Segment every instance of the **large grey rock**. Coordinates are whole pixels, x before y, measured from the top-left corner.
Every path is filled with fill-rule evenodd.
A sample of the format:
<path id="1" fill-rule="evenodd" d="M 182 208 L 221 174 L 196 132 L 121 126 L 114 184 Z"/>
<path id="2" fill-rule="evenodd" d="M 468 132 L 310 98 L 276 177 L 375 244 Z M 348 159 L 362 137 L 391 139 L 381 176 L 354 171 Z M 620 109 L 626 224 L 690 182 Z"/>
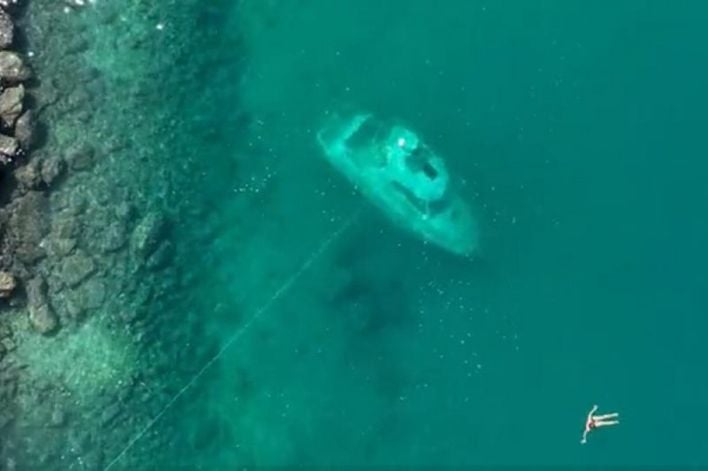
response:
<path id="1" fill-rule="evenodd" d="M 91 309 L 96 309 L 102 306 L 106 297 L 106 286 L 104 282 L 98 279 L 90 279 L 83 284 L 78 289 L 81 294 L 83 302 L 86 308 Z"/>
<path id="2" fill-rule="evenodd" d="M 63 159 L 56 156 L 51 156 L 42 161 L 41 168 L 41 176 L 42 180 L 47 186 L 51 186 L 62 174 L 64 172 L 65 166 Z"/>
<path id="3" fill-rule="evenodd" d="M 47 250 L 51 256 L 55 256 L 62 257 L 67 255 L 77 246 L 77 238 L 80 232 L 80 227 L 77 216 L 67 211 L 63 211 L 55 213 L 51 223 L 51 231 L 49 236 L 45 239 Z"/>
<path id="4" fill-rule="evenodd" d="M 7 8 L 11 7 L 21 2 L 18 0 L 0 0 L 0 7 Z"/>
<path id="5" fill-rule="evenodd" d="M 52 234 L 59 238 L 72 238 L 78 236 L 81 228 L 79 221 L 75 215 L 66 211 L 62 211 L 52 218 L 51 227 Z"/>
<path id="6" fill-rule="evenodd" d="M 159 214 L 154 212 L 146 215 L 134 230 L 131 240 L 131 245 L 135 253 L 142 257 L 147 258 L 157 247 L 166 229 L 167 224 L 165 218 Z"/>
<path id="7" fill-rule="evenodd" d="M 10 272 L 0 271 L 0 298 L 6 298 L 12 295 L 17 283 L 15 278 Z"/>
<path id="8" fill-rule="evenodd" d="M 64 304 L 69 315 L 75 319 L 79 318 L 88 310 L 96 309 L 102 306 L 105 300 L 107 291 L 105 283 L 98 279 L 89 279 L 74 289 L 65 293 L 63 300 Z"/>
<path id="9" fill-rule="evenodd" d="M 14 28 L 13 23 L 10 17 L 4 10 L 0 9 L 0 49 L 4 49 L 11 45 L 13 41 L 14 33 Z M 0 4 L 3 1 L 8 1 L 6 0 L 0 0 Z"/>
<path id="10" fill-rule="evenodd" d="M 47 252 L 50 257 L 64 257 L 70 254 L 77 245 L 77 240 L 72 238 L 57 238 L 53 236 L 46 240 L 46 248 Z"/>
<path id="11" fill-rule="evenodd" d="M 28 109 L 22 114 L 17 119 L 15 123 L 15 137 L 21 147 L 26 150 L 30 150 L 34 143 L 34 116 L 32 110 Z"/>
<path id="12" fill-rule="evenodd" d="M 172 244 L 168 241 L 161 243 L 151 256 L 147 259 L 146 266 L 148 269 L 155 270 L 159 270 L 166 267 L 171 261 L 174 254 L 174 248 Z"/>
<path id="13" fill-rule="evenodd" d="M 49 208 L 48 201 L 45 195 L 36 191 L 29 191 L 10 205 L 10 215 L 8 229 L 8 234 L 14 247 L 16 256 L 25 263 L 32 263 L 44 256 L 44 251 L 41 245 L 42 240 L 49 230 L 48 212 Z"/>
<path id="14" fill-rule="evenodd" d="M 89 276 L 95 271 L 96 267 L 94 262 L 91 258 L 81 251 L 77 251 L 76 253 L 65 258 L 62 263 L 61 274 L 62 281 L 66 284 L 73 287 L 77 285 Z"/>
<path id="15" fill-rule="evenodd" d="M 21 114 L 23 109 L 23 102 L 25 94 L 24 86 L 21 84 L 14 87 L 10 87 L 3 90 L 0 94 L 0 118 L 7 127 L 13 127 L 16 121 Z"/>
<path id="16" fill-rule="evenodd" d="M 4 163 L 8 163 L 13 161 L 19 149 L 19 144 L 17 140 L 13 137 L 0 134 L 0 162 Z"/>
<path id="17" fill-rule="evenodd" d="M 88 169 L 93 165 L 95 152 L 93 148 L 87 145 L 80 145 L 67 151 L 65 159 L 71 169 L 79 171 Z"/>
<path id="18" fill-rule="evenodd" d="M 113 221 L 106 226 L 96 237 L 96 246 L 103 252 L 112 252 L 120 249 L 126 244 L 127 238 L 127 232 L 124 224 L 120 221 Z"/>
<path id="19" fill-rule="evenodd" d="M 28 304 L 29 318 L 30 323 L 35 330 L 42 334 L 50 334 L 58 328 L 58 319 L 48 304 L 46 292 L 47 288 L 46 283 L 43 278 L 37 276 L 29 281 L 26 287 Z"/>
<path id="20" fill-rule="evenodd" d="M 32 326 L 39 333 L 46 335 L 55 331 L 58 327 L 58 321 L 56 316 L 48 305 L 44 303 L 44 305 L 33 307 L 35 306 L 29 306 L 29 319 Z"/>
<path id="21" fill-rule="evenodd" d="M 45 280 L 41 276 L 37 276 L 28 281 L 25 287 L 29 306 L 39 306 L 47 303 L 47 286 Z"/>
<path id="22" fill-rule="evenodd" d="M 40 162 L 33 159 L 28 162 L 27 164 L 15 169 L 14 174 L 15 178 L 21 187 L 27 189 L 37 189 L 42 182 L 41 175 Z"/>
<path id="23" fill-rule="evenodd" d="M 0 79 L 7 83 L 18 83 L 31 78 L 32 74 L 30 68 L 25 63 L 20 55 L 11 51 L 0 51 Z"/>

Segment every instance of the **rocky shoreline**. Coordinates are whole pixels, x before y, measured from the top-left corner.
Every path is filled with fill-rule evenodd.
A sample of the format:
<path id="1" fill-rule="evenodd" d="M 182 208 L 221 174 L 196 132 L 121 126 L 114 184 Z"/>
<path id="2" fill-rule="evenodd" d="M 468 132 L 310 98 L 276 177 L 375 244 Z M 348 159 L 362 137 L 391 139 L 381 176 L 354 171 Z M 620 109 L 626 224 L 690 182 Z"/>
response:
<path id="1" fill-rule="evenodd" d="M 23 56 L 15 50 L 19 35 L 15 28 L 14 16 L 19 14 L 19 6 L 16 1 L 4 0 L 0 2 L 0 161 L 2 205 L 0 210 L 0 296 L 3 304 L 0 313 L 0 436 L 6 436 L 14 418 L 13 404 L 16 397 L 20 380 L 20 368 L 13 357 L 17 347 L 12 320 L 18 307 L 24 305 L 21 292 L 25 289 L 34 296 L 36 288 L 32 275 L 46 224 L 44 212 L 47 207 L 47 199 L 43 193 L 22 191 L 23 182 L 27 174 L 25 162 L 32 160 L 31 149 L 33 142 L 33 112 L 27 106 L 31 99 L 25 87 L 33 75 Z M 30 322 L 42 333 L 49 333 L 57 327 L 56 317 L 47 309 L 33 309 Z"/>
<path id="2" fill-rule="evenodd" d="M 123 123 L 134 121 L 130 139 L 107 128 L 123 117 L 101 115 L 110 85 L 102 72 L 84 64 L 87 45 L 80 20 L 53 21 L 69 11 L 79 16 L 83 3 L 34 0 L 22 5 L 0 0 L 0 164 L 2 204 L 0 211 L 0 457 L 0 469 L 35 467 L 70 469 L 95 469 L 104 466 L 161 405 L 180 382 L 176 361 L 181 351 L 178 331 L 169 339 L 160 337 L 168 321 L 150 313 L 159 312 L 184 282 L 175 266 L 176 248 L 171 239 L 173 224 L 169 211 L 170 179 L 161 174 L 159 162 L 151 163 L 140 143 L 154 136 L 161 122 L 136 121 L 128 105 Z M 141 446 L 155 450 L 164 438 L 150 437 Z M 106 24 L 117 20 L 112 14 L 105 17 Z"/>
<path id="3" fill-rule="evenodd" d="M 26 90 L 26 86 L 31 87 L 32 72 L 23 55 L 12 49 L 17 41 L 14 21 L 12 15 L 17 13 L 16 2 L 5 1 L 0 7 L 0 163 L 3 173 L 12 173 L 9 179 L 4 179 L 2 191 L 5 199 L 9 201 L 2 213 L 3 241 L 0 257 L 0 297 L 11 298 L 17 285 L 16 276 L 26 276 L 31 270 L 32 264 L 37 261 L 39 253 L 37 246 L 42 236 L 41 221 L 38 226 L 33 223 L 35 209 L 41 215 L 44 204 L 39 193 L 29 194 L 16 189 L 29 183 L 27 167 L 23 164 L 33 159 L 29 153 L 34 142 L 34 128 L 33 111 L 27 107 L 32 98 Z M 47 173 L 48 182 L 42 182 L 46 185 L 51 184 L 51 176 Z M 39 178 L 44 179 L 40 173 Z M 44 218 L 38 217 L 38 221 Z"/>

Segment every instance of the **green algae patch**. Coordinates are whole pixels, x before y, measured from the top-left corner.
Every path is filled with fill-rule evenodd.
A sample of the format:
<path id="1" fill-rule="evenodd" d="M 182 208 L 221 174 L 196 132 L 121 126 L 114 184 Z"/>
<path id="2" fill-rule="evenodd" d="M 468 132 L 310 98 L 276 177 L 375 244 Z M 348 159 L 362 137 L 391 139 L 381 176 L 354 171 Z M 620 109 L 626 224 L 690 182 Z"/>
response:
<path id="1" fill-rule="evenodd" d="M 135 368 L 137 353 L 134 345 L 126 334 L 109 327 L 105 321 L 96 316 L 74 330 L 63 329 L 55 336 L 50 338 L 30 333 L 19 343 L 18 358 L 27 366 L 25 371 L 32 381 L 63 388 L 76 397 L 88 399 L 93 395 L 116 392 L 128 383 Z"/>

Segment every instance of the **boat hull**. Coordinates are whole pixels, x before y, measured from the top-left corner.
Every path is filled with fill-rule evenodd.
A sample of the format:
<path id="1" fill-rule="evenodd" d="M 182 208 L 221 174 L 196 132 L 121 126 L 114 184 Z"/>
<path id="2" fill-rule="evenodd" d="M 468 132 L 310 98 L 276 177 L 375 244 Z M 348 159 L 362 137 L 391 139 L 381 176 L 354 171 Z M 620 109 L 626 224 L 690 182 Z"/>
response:
<path id="1" fill-rule="evenodd" d="M 469 256 L 476 251 L 478 244 L 478 229 L 469 206 L 458 194 L 450 192 L 446 195 L 443 207 L 434 213 L 425 210 L 399 183 L 386 160 L 390 154 L 391 144 L 380 134 L 373 133 L 371 139 L 360 139 L 358 135 L 363 133 L 362 128 L 369 125 L 372 115 L 361 114 L 345 119 L 334 117 L 322 129 L 317 136 L 326 158 L 351 184 L 384 213 L 397 225 L 417 235 L 424 240 L 455 254 Z"/>

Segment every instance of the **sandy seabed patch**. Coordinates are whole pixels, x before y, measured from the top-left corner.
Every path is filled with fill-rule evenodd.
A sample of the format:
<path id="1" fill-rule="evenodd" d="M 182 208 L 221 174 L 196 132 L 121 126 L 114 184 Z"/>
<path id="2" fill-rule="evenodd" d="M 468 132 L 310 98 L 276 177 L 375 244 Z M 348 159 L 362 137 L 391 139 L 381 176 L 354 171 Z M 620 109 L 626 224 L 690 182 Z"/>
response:
<path id="1" fill-rule="evenodd" d="M 135 368 L 137 355 L 134 345 L 127 335 L 110 328 L 99 316 L 89 318 L 86 322 L 70 332 L 63 330 L 50 339 L 36 335 L 29 335 L 19 343 L 18 357 L 27 367 L 26 373 L 33 379 L 54 384 L 60 384 L 70 393 L 80 400 L 84 399 L 88 400 L 90 395 L 112 393 L 117 391 L 128 382 Z"/>

